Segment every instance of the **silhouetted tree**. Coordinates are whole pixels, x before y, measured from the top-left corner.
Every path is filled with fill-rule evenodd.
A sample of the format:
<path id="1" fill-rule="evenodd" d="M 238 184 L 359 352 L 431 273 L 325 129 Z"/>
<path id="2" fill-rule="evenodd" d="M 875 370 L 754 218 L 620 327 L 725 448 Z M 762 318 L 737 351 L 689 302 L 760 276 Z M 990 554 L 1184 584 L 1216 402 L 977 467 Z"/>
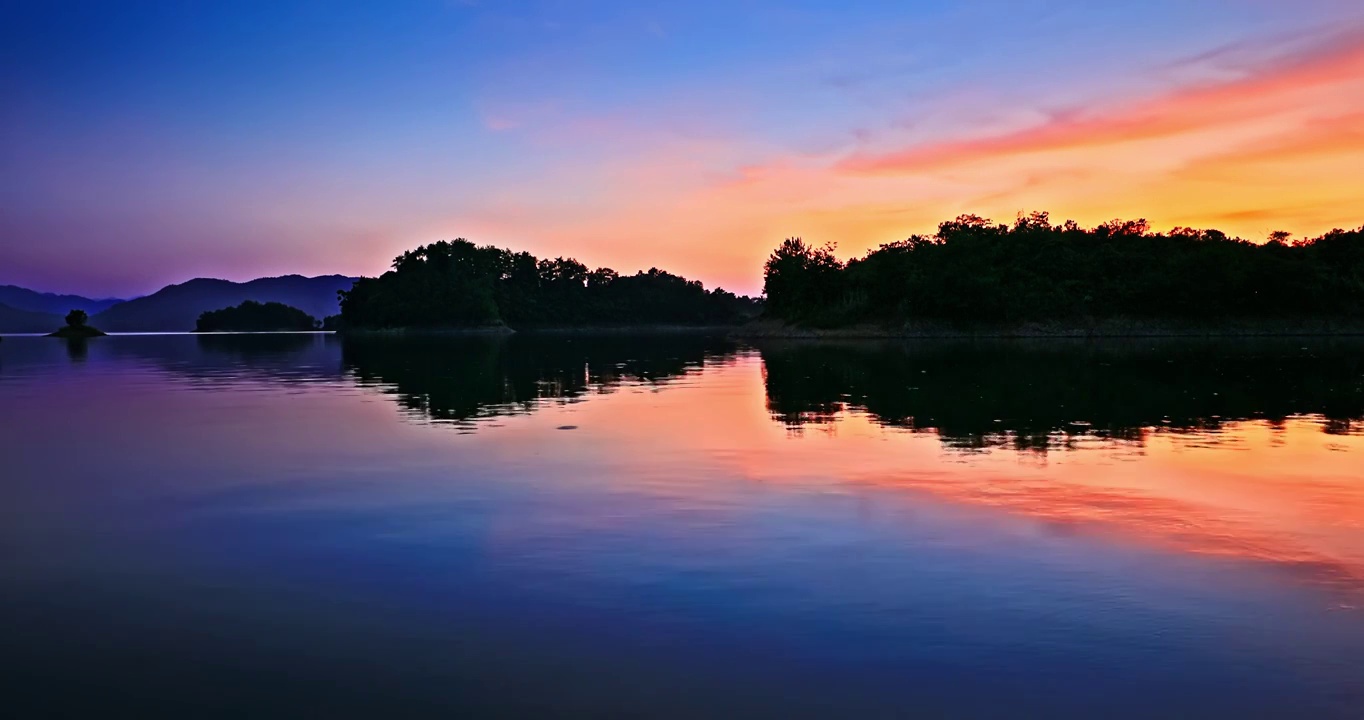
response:
<path id="1" fill-rule="evenodd" d="M 826 313 L 840 300 L 843 265 L 834 255 L 832 245 L 816 248 L 806 244 L 799 238 L 788 238 L 774 251 L 765 264 L 764 291 L 768 301 L 767 311 L 779 317 L 808 318 Z"/>
<path id="2" fill-rule="evenodd" d="M 937 233 L 888 244 L 842 265 L 827 249 L 817 251 L 798 239 L 785 240 L 768 260 L 765 272 L 766 314 L 789 322 L 818 325 L 917 320 L 987 323 L 1073 318 L 1136 317 L 1192 319 L 1308 315 L 1360 318 L 1364 315 L 1364 229 L 1332 232 L 1318 238 L 1286 244 L 1287 233 L 1275 233 L 1267 244 L 1255 244 L 1212 230 L 1177 228 L 1165 234 L 1153 233 L 1145 220 L 1115 220 L 1087 230 L 1072 221 L 1054 226 L 1046 212 L 1021 215 L 1012 225 L 998 224 L 971 214 L 940 224 Z"/>
<path id="3" fill-rule="evenodd" d="M 362 278 L 348 291 L 340 292 L 340 323 L 347 328 L 463 328 L 504 324 L 519 328 L 543 326 L 614 326 L 642 324 L 708 325 L 734 323 L 758 314 L 758 302 L 720 289 L 707 291 L 701 284 L 657 269 L 626 276 L 608 268 L 589 269 L 573 258 L 538 259 L 526 252 L 517 253 L 460 239 L 434 243 L 403 254 L 394 261 L 393 269 L 377 278 Z"/>
<path id="4" fill-rule="evenodd" d="M 65 317 L 66 324 L 71 327 L 84 327 L 88 320 L 88 315 L 85 310 L 76 309 L 72 309 Z"/>

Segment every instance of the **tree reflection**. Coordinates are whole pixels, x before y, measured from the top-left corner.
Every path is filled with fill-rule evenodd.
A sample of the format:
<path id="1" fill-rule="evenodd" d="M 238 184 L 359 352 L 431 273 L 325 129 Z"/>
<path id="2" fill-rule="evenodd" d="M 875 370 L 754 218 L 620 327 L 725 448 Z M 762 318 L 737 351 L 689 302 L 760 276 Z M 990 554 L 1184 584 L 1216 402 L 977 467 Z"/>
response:
<path id="1" fill-rule="evenodd" d="M 359 384 L 379 387 L 396 398 L 403 407 L 427 420 L 462 423 L 482 417 L 529 412 L 543 402 L 571 402 L 590 394 L 607 392 L 624 382 L 662 384 L 707 364 L 732 359 L 737 346 L 729 340 L 692 335 L 645 337 L 583 337 L 559 336 L 384 338 L 348 337 L 341 341 L 343 366 Z"/>
<path id="2" fill-rule="evenodd" d="M 776 343 L 761 347 L 768 408 L 774 418 L 794 428 L 831 423 L 844 412 L 865 412 L 880 424 L 939 435 L 946 445 L 963 448 L 1009 447 L 1029 451 L 1064 449 L 1077 439 L 1095 437 L 1140 443 L 1150 431 L 1215 431 L 1228 421 L 1259 419 L 1278 422 L 1300 414 L 1323 416 L 1323 430 L 1332 433 L 1356 433 L 1364 413 L 1364 364 L 1361 360 L 1362 341 L 1248 340 L 1244 341 L 1030 341 L 882 343 L 860 344 Z"/>
<path id="3" fill-rule="evenodd" d="M 325 341 L 328 337 L 310 333 L 247 333 L 245 334 L 199 334 L 194 336 L 199 347 L 206 352 L 244 359 L 263 359 L 293 356 Z"/>
<path id="4" fill-rule="evenodd" d="M 89 352 L 89 347 L 87 338 L 81 337 L 65 338 L 65 347 L 69 360 L 74 363 L 82 363 L 88 360 Z"/>

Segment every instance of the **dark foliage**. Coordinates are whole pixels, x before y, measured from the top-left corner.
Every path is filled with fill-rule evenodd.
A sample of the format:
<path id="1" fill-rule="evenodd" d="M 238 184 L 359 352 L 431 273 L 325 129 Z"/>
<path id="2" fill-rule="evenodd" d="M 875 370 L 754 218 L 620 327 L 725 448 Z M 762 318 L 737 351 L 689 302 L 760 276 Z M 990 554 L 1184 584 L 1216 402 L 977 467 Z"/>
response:
<path id="1" fill-rule="evenodd" d="M 816 249 L 795 238 L 784 242 L 767 261 L 765 277 L 768 316 L 791 322 L 827 326 L 856 323 L 925 320 L 978 323 L 1004 323 L 1039 320 L 1118 317 L 1176 319 L 1249 318 L 1324 315 L 1359 318 L 1364 314 L 1364 230 L 1334 231 L 1320 237 L 1290 244 L 1286 233 L 1276 233 L 1263 245 L 1229 237 L 1218 231 L 1177 228 L 1165 234 L 1152 233 L 1144 220 L 1111 222 L 1088 230 L 1072 222 L 1054 226 L 1045 212 L 1021 216 L 1010 226 L 967 215 L 942 224 L 934 236 L 916 236 L 883 247 L 843 264 L 826 248 Z"/>
<path id="2" fill-rule="evenodd" d="M 529 254 L 458 240 L 437 242 L 406 253 L 395 259 L 392 270 L 377 278 L 361 278 L 350 291 L 342 291 L 340 321 L 347 328 L 460 328 L 508 325 L 517 328 L 544 326 L 616 326 L 642 324 L 711 325 L 737 322 L 757 314 L 757 301 L 718 289 L 708 291 L 699 283 L 656 269 L 625 277 L 608 268 L 590 269 L 573 259 L 540 260 Z"/>
<path id="3" fill-rule="evenodd" d="M 299 309 L 277 302 L 260 303 L 248 300 L 236 306 L 201 314 L 196 325 L 196 332 L 259 332 L 282 331 L 306 331 L 318 329 L 321 325 L 316 319 Z"/>
<path id="4" fill-rule="evenodd" d="M 88 315 L 85 310 L 73 309 L 66 314 L 65 321 L 68 326 L 75 328 L 85 326 L 88 320 Z"/>

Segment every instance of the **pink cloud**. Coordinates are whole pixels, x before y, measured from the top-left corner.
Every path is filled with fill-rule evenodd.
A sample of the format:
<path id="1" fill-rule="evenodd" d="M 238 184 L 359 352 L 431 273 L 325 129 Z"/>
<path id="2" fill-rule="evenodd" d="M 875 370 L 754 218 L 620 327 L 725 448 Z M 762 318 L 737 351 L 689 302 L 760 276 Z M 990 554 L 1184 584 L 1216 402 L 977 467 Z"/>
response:
<path id="1" fill-rule="evenodd" d="M 1342 34 L 1331 42 L 1260 65 L 1235 80 L 1199 84 L 1105 108 L 1056 114 L 1045 123 L 1010 132 L 980 137 L 922 144 L 891 152 L 855 154 L 837 164 L 841 172 L 857 175 L 917 173 L 1017 155 L 1092 148 L 1175 136 L 1282 113 L 1285 101 L 1322 89 L 1359 82 L 1364 75 L 1364 30 Z M 1364 100 L 1357 96 L 1352 100 L 1342 98 L 1347 106 L 1364 108 Z"/>

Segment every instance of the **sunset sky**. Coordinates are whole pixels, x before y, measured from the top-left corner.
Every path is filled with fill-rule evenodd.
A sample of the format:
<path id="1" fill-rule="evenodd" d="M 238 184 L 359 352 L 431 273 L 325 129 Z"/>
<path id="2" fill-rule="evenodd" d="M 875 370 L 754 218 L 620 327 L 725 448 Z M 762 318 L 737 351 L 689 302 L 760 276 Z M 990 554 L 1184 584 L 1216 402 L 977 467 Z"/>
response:
<path id="1" fill-rule="evenodd" d="M 1091 224 L 1118 217 L 1147 217 L 1158 230 L 1177 225 L 1213 227 L 1257 241 L 1278 228 L 1302 235 L 1364 224 L 1364 3 L 1357 0 L 902 0 L 898 2 L 498 2 L 494 0 L 423 0 L 419 2 L 54 2 L 7 2 L 0 11 L 0 283 L 91 295 L 137 295 L 199 275 L 242 280 L 289 273 L 378 274 L 402 249 L 456 237 L 631 271 L 656 266 L 741 292 L 759 291 L 763 258 L 785 236 L 835 243 L 845 258 L 968 211 L 1006 221 L 1030 209 Z"/>

